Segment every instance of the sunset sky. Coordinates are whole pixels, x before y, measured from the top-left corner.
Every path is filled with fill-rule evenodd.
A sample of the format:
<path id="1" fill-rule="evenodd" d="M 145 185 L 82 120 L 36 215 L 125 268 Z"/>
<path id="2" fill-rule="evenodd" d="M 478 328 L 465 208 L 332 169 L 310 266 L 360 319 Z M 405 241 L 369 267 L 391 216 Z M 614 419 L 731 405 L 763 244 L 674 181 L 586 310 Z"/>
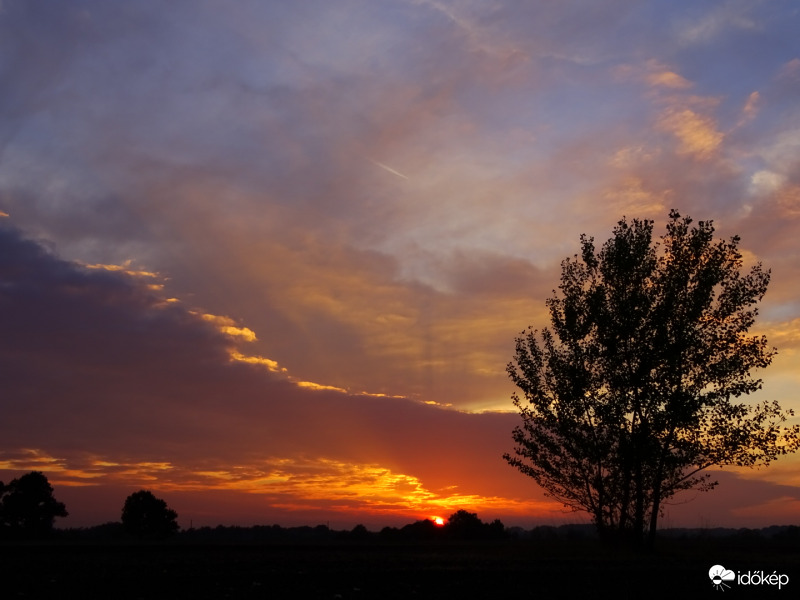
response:
<path id="1" fill-rule="evenodd" d="M 515 388 L 504 371 L 522 329 L 549 325 L 544 303 L 558 285 L 561 259 L 578 251 L 582 232 L 604 242 L 622 216 L 654 219 L 659 236 L 671 207 L 698 220 L 714 219 L 719 238 L 739 234 L 746 259 L 773 270 L 756 328 L 779 350 L 759 395 L 800 412 L 800 5 L 793 0 L 523 1 L 501 0 L 79 1 L 0 0 L 0 481 L 43 470 L 72 514 L 58 526 L 86 526 L 119 519 L 125 496 L 144 487 L 169 501 L 183 527 L 224 524 L 398 525 L 464 508 L 484 519 L 525 526 L 580 521 L 502 459 L 519 419 L 509 399 Z M 723 469 L 716 492 L 678 496 L 662 523 L 667 526 L 759 526 L 800 523 L 800 458 L 793 455 L 760 470 Z"/>

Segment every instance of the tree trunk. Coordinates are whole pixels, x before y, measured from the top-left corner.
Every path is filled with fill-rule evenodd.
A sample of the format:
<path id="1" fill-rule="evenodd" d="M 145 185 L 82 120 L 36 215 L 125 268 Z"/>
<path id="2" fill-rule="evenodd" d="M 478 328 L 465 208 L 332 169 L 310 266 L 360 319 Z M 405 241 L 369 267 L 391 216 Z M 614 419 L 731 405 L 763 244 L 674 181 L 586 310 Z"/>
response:
<path id="1" fill-rule="evenodd" d="M 660 509 L 664 463 L 665 458 L 662 455 L 659 459 L 653 484 L 653 489 L 652 504 L 648 534 L 646 542 L 646 546 L 648 550 L 653 550 L 656 536 L 658 518 Z M 665 448 L 665 453 L 668 451 Z M 670 434 L 670 438 L 673 436 Z"/>
<path id="2" fill-rule="evenodd" d="M 654 547 L 657 529 L 657 524 L 660 508 L 661 496 L 660 491 L 661 485 L 660 480 L 654 490 L 652 510 L 650 520 L 649 529 L 646 542 L 646 546 L 648 550 L 652 550 Z"/>

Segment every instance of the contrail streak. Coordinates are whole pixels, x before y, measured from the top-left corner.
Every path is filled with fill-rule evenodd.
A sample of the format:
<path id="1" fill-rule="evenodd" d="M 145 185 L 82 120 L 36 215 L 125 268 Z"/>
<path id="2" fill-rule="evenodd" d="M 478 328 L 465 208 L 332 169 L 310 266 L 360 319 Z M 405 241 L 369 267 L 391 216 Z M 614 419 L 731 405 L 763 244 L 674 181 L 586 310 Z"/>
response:
<path id="1" fill-rule="evenodd" d="M 397 176 L 407 180 L 409 179 L 407 176 L 388 166 L 380 162 L 370 158 L 368 158 L 369 161 L 383 169 Z"/>

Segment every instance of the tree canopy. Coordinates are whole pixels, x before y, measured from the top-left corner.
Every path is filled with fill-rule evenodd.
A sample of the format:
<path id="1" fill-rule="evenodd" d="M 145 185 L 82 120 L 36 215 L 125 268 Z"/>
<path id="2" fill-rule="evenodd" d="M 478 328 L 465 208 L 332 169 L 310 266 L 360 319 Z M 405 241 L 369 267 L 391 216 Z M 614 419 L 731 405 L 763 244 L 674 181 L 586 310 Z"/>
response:
<path id="1" fill-rule="evenodd" d="M 665 502 L 683 489 L 710 490 L 717 484 L 705 470 L 714 465 L 761 466 L 800 447 L 800 427 L 781 425 L 794 413 L 769 400 L 751 406 L 739 400 L 763 387 L 750 371 L 767 367 L 776 353 L 764 336 L 749 335 L 771 275 L 759 262 L 745 272 L 738 236 L 716 241 L 711 220 L 696 223 L 672 210 L 661 242 L 653 242 L 653 220 L 621 220 L 598 253 L 592 239 L 581 235 L 581 253 L 563 261 L 560 288 L 547 302 L 552 327 L 539 331 L 528 328 L 516 341 L 516 354 L 506 371 L 522 393 L 512 396 L 523 422 L 512 433 L 517 447 L 503 458 L 543 487 L 547 494 L 573 509 L 588 511 L 602 535 L 652 541 Z"/>
<path id="2" fill-rule="evenodd" d="M 145 538 L 164 538 L 178 531 L 177 513 L 168 507 L 165 501 L 154 496 L 151 491 L 141 490 L 128 496 L 124 503 L 121 520 L 126 531 L 135 536 Z"/>
<path id="3" fill-rule="evenodd" d="M 502 539 L 505 535 L 505 528 L 502 522 L 498 519 L 490 523 L 485 523 L 480 519 L 476 513 L 470 513 L 462 508 L 448 517 L 447 521 L 444 527 L 445 534 L 450 538 L 459 539 Z"/>
<path id="4" fill-rule="evenodd" d="M 0 483 L 0 531 L 4 536 L 23 537 L 40 537 L 48 534 L 52 531 L 55 517 L 67 517 L 68 513 L 64 504 L 56 500 L 53 494 L 53 489 L 45 475 L 38 471 L 33 471 L 11 481 L 7 486 Z"/>

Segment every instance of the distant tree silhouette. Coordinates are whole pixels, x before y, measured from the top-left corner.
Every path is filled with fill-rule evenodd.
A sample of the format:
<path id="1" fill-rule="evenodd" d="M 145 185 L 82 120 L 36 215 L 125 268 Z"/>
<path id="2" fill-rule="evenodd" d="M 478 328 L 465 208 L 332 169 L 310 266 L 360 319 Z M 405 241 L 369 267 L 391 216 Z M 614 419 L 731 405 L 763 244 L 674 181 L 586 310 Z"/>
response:
<path id="1" fill-rule="evenodd" d="M 431 519 L 423 519 L 404 526 L 397 532 L 397 538 L 411 540 L 428 540 L 435 539 L 441 535 L 441 528 L 436 525 Z"/>
<path id="2" fill-rule="evenodd" d="M 484 526 L 484 531 L 487 537 L 491 539 L 499 539 L 508 537 L 508 534 L 504 525 L 500 519 L 496 519 L 490 523 L 489 523 Z"/>
<path id="3" fill-rule="evenodd" d="M 516 356 L 507 371 L 524 396 L 512 396 L 524 422 L 512 432 L 516 450 L 504 459 L 543 486 L 547 494 L 573 509 L 589 511 L 602 537 L 652 544 L 665 502 L 683 489 L 709 490 L 716 485 L 704 471 L 714 465 L 759 466 L 800 448 L 800 426 L 782 427 L 781 423 L 794 414 L 771 401 L 752 406 L 738 400 L 760 389 L 762 380 L 751 377 L 750 370 L 768 367 L 776 351 L 763 336 L 748 335 L 771 276 L 759 263 L 742 273 L 743 257 L 738 248 L 739 237 L 715 241 L 710 220 L 690 228 L 692 220 L 673 210 L 660 244 L 652 242 L 653 221 L 622 219 L 598 253 L 591 238 L 581 236 L 581 254 L 563 261 L 560 289 L 547 303 L 553 329 L 529 330 L 516 340 Z"/>
<path id="4" fill-rule="evenodd" d="M 7 537 L 42 537 L 51 534 L 55 517 L 67 517 L 68 513 L 64 504 L 56 500 L 53 495 L 53 489 L 44 474 L 38 471 L 33 471 L 29 473 L 11 481 L 8 485 L 4 485 L 0 481 L 0 531 L 0 535 Z"/>
<path id="5" fill-rule="evenodd" d="M 448 536 L 460 539 L 472 539 L 480 537 L 484 524 L 478 517 L 476 513 L 471 513 L 462 509 L 449 516 L 444 530 L 448 533 Z"/>
<path id="6" fill-rule="evenodd" d="M 141 538 L 158 539 L 164 538 L 178 531 L 177 513 L 168 507 L 165 501 L 154 496 L 150 491 L 142 490 L 129 495 L 125 501 L 122 513 L 122 523 L 127 533 Z"/>
<path id="7" fill-rule="evenodd" d="M 349 532 L 347 532 L 347 539 L 358 541 L 363 541 L 371 539 L 373 536 L 371 532 L 362 524 L 358 524 Z"/>
<path id="8" fill-rule="evenodd" d="M 481 539 L 499 539 L 505 537 L 505 528 L 503 524 L 499 519 L 489 524 L 483 523 L 476 513 L 471 513 L 462 509 L 449 516 L 444 528 L 444 532 L 447 537 L 454 539 L 474 540 Z"/>

